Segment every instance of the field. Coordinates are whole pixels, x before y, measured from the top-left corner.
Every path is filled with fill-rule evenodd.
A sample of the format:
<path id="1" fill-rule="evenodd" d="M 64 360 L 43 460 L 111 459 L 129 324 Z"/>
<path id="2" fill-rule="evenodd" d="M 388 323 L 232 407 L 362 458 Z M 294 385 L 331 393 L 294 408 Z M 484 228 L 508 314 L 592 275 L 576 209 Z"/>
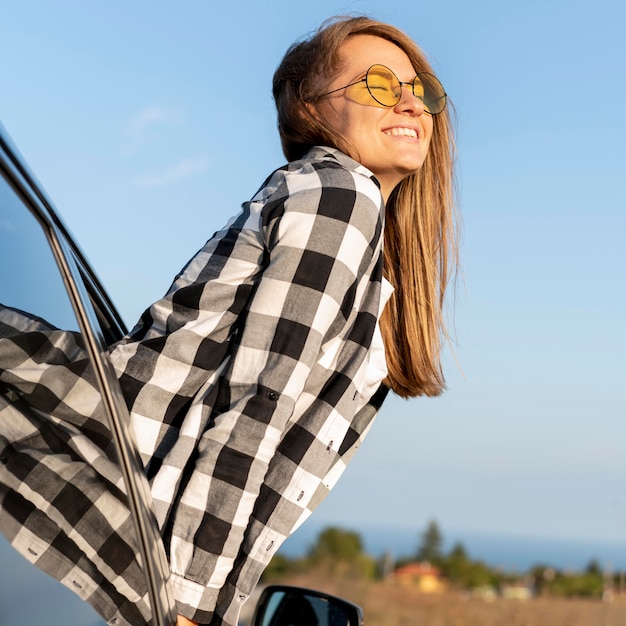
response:
<path id="1" fill-rule="evenodd" d="M 302 575 L 284 580 L 279 582 L 319 589 L 345 598 L 358 604 L 363 608 L 366 626 L 626 626 L 626 598 L 619 597 L 610 602 L 581 599 L 536 598 L 528 600 L 503 599 L 483 600 L 452 592 L 425 595 L 405 585 L 391 582 L 356 582 L 344 579 L 331 580 Z"/>

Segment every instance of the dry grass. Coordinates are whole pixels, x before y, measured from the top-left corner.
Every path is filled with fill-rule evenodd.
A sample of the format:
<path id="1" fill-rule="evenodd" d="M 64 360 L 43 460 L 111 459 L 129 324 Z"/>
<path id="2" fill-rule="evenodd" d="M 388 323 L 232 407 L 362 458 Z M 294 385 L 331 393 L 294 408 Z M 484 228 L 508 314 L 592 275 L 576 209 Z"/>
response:
<path id="1" fill-rule="evenodd" d="M 612 602 L 603 602 L 598 600 L 537 598 L 525 601 L 499 598 L 491 601 L 467 597 L 459 593 L 449 592 L 437 595 L 425 595 L 404 585 L 391 582 L 362 582 L 302 575 L 290 577 L 282 583 L 314 588 L 343 597 L 360 605 L 363 609 L 366 626 L 626 626 L 626 599 L 618 598 Z"/>

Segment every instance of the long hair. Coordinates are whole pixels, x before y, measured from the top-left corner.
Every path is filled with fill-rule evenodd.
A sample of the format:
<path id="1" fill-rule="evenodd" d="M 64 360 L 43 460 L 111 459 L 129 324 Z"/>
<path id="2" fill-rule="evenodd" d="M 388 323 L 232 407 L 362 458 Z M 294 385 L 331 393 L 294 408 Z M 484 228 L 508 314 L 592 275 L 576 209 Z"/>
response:
<path id="1" fill-rule="evenodd" d="M 458 242 L 455 211 L 454 140 L 449 111 L 447 107 L 442 113 L 433 116 L 433 133 L 427 157 L 419 171 L 407 177 L 394 189 L 386 203 L 383 255 L 385 276 L 396 290 L 384 309 L 380 322 L 385 348 L 388 373 L 385 383 L 397 394 L 404 398 L 421 395 L 434 396 L 443 392 L 445 382 L 441 364 L 442 347 L 447 336 L 444 318 L 444 295 L 458 265 Z M 308 39 L 295 43 L 287 52 L 274 75 L 273 92 L 278 114 L 278 127 L 284 153 L 289 161 L 301 158 L 313 145 L 330 145 L 358 160 L 358 155 L 349 142 L 330 127 L 323 118 L 317 116 L 310 105 L 324 93 L 341 65 L 340 48 L 347 38 L 356 35 L 372 35 L 391 41 L 407 54 L 416 72 L 434 73 L 423 52 L 407 35 L 393 26 L 364 17 L 341 17 L 327 21 Z"/>

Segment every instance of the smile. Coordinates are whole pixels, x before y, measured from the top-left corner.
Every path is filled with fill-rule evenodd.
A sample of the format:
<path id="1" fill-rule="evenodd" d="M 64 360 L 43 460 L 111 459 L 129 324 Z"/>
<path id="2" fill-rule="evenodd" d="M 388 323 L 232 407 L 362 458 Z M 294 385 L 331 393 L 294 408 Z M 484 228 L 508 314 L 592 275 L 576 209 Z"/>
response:
<path id="1" fill-rule="evenodd" d="M 417 139 L 419 135 L 415 129 L 407 128 L 392 128 L 384 131 L 383 130 L 384 134 L 391 136 L 403 136 L 412 138 Z"/>

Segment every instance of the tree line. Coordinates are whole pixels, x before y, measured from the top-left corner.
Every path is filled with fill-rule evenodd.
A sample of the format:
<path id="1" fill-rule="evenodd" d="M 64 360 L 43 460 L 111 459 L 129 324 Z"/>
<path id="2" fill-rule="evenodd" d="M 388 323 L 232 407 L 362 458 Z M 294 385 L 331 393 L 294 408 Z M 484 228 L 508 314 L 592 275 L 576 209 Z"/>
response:
<path id="1" fill-rule="evenodd" d="M 617 591 L 624 592 L 624 572 L 611 573 L 603 572 L 597 561 L 591 559 L 585 570 L 576 572 L 561 570 L 545 564 L 537 564 L 524 573 L 508 572 L 498 568 L 493 568 L 483 561 L 471 558 L 462 542 L 457 542 L 447 551 L 443 551 L 444 539 L 438 524 L 431 520 L 419 536 L 417 548 L 413 554 L 406 555 L 391 563 L 389 555 L 376 559 L 365 552 L 361 538 L 357 532 L 336 527 L 329 527 L 321 531 L 316 541 L 303 557 L 291 559 L 279 553 L 272 560 L 263 577 L 264 581 L 283 579 L 295 574 L 310 572 L 315 572 L 330 576 L 346 576 L 368 580 L 382 579 L 391 575 L 394 569 L 411 562 L 429 563 L 437 569 L 450 588 L 472 592 L 483 589 L 491 589 L 496 592 L 512 584 L 523 584 L 529 587 L 535 595 L 549 596 L 606 598 Z"/>

